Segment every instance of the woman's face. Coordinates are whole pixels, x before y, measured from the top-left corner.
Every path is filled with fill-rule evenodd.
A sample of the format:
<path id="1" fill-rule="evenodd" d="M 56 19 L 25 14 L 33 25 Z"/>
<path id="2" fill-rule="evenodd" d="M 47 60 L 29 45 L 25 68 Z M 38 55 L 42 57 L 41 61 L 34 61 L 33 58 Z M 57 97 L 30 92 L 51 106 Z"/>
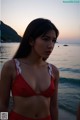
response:
<path id="1" fill-rule="evenodd" d="M 54 30 L 51 30 L 48 32 L 43 36 L 41 36 L 37 38 L 36 39 L 33 46 L 33 49 L 38 56 L 43 58 L 47 59 L 51 53 L 54 47 L 56 40 L 56 34 Z"/>

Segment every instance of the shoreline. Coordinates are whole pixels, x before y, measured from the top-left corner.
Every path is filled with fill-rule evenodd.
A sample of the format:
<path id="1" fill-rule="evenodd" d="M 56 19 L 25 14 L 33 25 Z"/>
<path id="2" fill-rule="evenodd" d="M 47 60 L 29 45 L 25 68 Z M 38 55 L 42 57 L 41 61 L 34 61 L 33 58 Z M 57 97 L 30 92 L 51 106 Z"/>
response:
<path id="1" fill-rule="evenodd" d="M 76 120 L 76 115 L 75 115 L 68 111 L 61 108 L 59 108 L 59 120 Z"/>

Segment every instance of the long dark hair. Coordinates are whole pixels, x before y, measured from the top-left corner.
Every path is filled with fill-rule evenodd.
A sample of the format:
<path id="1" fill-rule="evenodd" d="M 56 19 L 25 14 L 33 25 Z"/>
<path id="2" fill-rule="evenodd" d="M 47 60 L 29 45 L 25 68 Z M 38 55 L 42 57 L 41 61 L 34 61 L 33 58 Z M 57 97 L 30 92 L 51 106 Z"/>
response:
<path id="1" fill-rule="evenodd" d="M 16 53 L 13 58 L 22 58 L 26 57 L 30 54 L 32 46 L 31 48 L 31 45 L 28 43 L 30 43 L 30 39 L 34 41 L 35 41 L 36 38 L 44 34 L 45 34 L 50 30 L 54 30 L 56 34 L 56 39 L 58 37 L 59 33 L 58 29 L 56 27 L 50 20 L 42 18 L 38 18 L 36 19 L 31 22 L 30 23 L 27 27 L 22 38 L 20 45 Z"/>

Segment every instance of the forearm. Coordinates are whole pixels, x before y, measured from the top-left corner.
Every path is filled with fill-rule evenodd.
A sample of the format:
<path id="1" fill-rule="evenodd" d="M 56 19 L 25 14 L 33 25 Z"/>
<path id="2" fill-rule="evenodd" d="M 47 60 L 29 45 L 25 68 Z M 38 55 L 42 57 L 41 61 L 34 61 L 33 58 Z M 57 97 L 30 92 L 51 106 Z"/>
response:
<path id="1" fill-rule="evenodd" d="M 58 120 L 58 107 L 54 108 L 50 107 L 52 108 L 50 108 L 51 120 Z"/>

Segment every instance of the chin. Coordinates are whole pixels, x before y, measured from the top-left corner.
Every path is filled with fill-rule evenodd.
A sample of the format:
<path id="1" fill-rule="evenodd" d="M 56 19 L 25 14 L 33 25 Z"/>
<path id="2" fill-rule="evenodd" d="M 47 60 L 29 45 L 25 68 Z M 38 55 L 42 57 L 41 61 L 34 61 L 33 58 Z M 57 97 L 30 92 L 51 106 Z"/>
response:
<path id="1" fill-rule="evenodd" d="M 50 57 L 48 56 L 44 57 L 43 58 L 44 61 L 48 59 Z"/>

